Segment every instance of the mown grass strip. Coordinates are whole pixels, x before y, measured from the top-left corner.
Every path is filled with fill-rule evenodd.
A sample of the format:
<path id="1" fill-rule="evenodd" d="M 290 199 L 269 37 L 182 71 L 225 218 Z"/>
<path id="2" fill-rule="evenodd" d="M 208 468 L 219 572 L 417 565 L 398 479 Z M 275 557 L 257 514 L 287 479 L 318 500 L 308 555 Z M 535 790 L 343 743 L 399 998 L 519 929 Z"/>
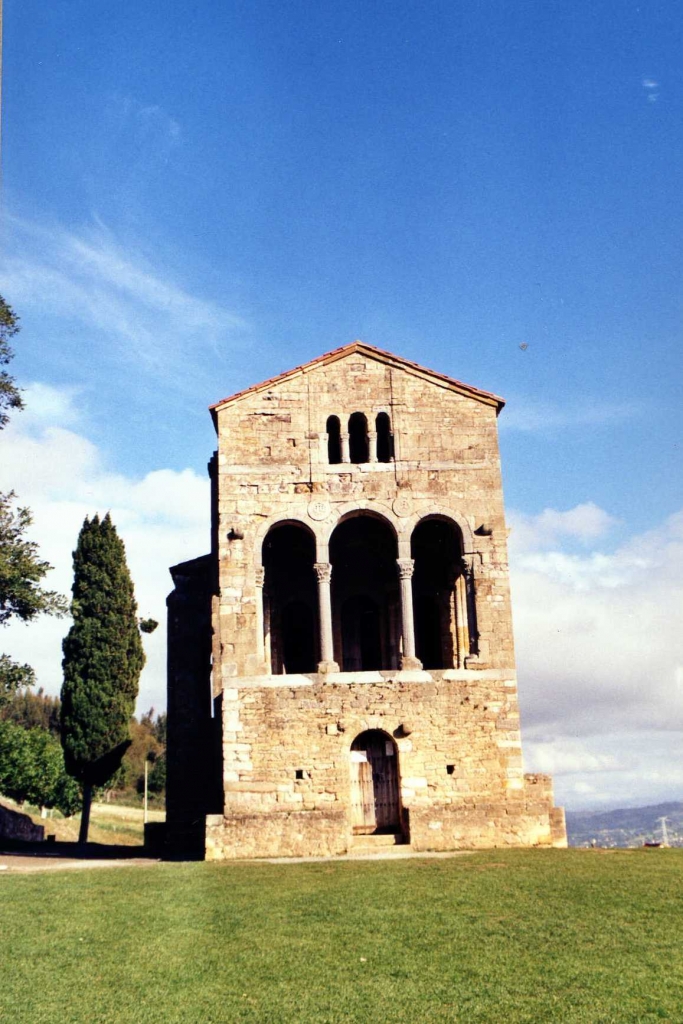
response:
<path id="1" fill-rule="evenodd" d="M 683 1020 L 683 851 L 598 853 L 572 850 L 493 852 L 455 859 L 272 865 L 171 864 L 150 868 L 0 877 L 0 954 L 3 966 L 0 1018 L 15 1021 L 115 1024 L 244 1022 L 248 1024 L 421 1024 L 425 1022 L 552 1022 L 558 1024 L 608 1024 Z"/>

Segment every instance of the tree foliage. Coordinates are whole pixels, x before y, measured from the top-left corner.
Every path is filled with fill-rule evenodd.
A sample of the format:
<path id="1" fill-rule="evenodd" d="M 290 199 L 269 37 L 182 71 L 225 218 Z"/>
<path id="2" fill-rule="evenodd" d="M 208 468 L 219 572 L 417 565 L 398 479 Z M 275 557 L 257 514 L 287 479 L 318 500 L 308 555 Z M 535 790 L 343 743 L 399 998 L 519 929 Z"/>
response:
<path id="1" fill-rule="evenodd" d="M 67 607 L 66 600 L 59 594 L 44 589 L 39 585 L 52 566 L 39 558 L 37 544 L 27 540 L 24 535 L 32 521 L 29 509 L 13 506 L 15 495 L 11 492 L 0 493 L 0 626 L 14 617 L 28 622 L 41 613 L 63 614 Z M 0 708 L 19 688 L 32 685 L 36 678 L 30 665 L 16 663 L 6 654 L 0 656 Z M 0 295 L 0 367 L 10 362 L 14 354 L 9 342 L 19 332 L 19 321 L 9 304 Z M 3 369 L 0 373 L 0 430 L 9 420 L 9 411 L 24 408 L 21 394 L 14 379 Z"/>
<path id="2" fill-rule="evenodd" d="M 151 793 L 158 795 L 164 792 L 166 785 L 166 756 L 165 752 L 157 757 L 154 763 L 148 779 L 148 788 Z"/>
<path id="3" fill-rule="evenodd" d="M 17 690 L 0 710 L 0 719 L 13 722 L 27 729 L 39 728 L 45 730 L 59 740 L 60 734 L 60 701 L 58 697 L 46 694 L 42 688 L 35 692 L 28 688 Z"/>
<path id="4" fill-rule="evenodd" d="M 19 330 L 19 319 L 4 298 L 0 295 L 0 366 L 5 366 L 12 360 L 14 353 L 9 343 Z M 15 380 L 6 370 L 1 370 L 0 375 L 0 428 L 4 427 L 9 419 L 8 410 L 18 410 L 24 407 L 20 390 L 17 386 Z"/>
<path id="5" fill-rule="evenodd" d="M 59 740 L 43 729 L 39 728 L 26 729 L 12 721 L 0 721 L 0 792 L 19 802 L 27 801 L 35 806 L 48 808 L 55 807 L 67 816 L 73 814 L 80 807 L 81 795 L 77 783 L 66 773 L 63 754 Z"/>
<path id="6" fill-rule="evenodd" d="M 1 654 L 0 659 L 0 711 L 4 708 L 14 697 L 21 687 L 29 687 L 35 683 L 35 672 L 29 664 L 21 664 L 14 661 L 6 654 Z"/>
<path id="7" fill-rule="evenodd" d="M 105 784 L 119 768 L 123 757 L 131 742 L 129 727 L 137 694 L 139 677 L 145 660 L 137 617 L 137 608 L 123 544 L 108 514 L 101 521 L 97 515 L 84 521 L 73 556 L 74 572 L 72 609 L 73 624 L 63 643 L 64 680 L 62 689 L 61 732 L 67 771 L 84 786 L 84 808 L 81 841 L 87 840 L 87 822 L 91 788 Z"/>
<path id="8" fill-rule="evenodd" d="M 67 612 L 67 599 L 53 591 L 47 591 L 41 587 L 40 583 L 53 566 L 39 557 L 37 543 L 26 539 L 24 535 L 32 521 L 30 510 L 24 507 L 14 508 L 15 492 L 0 493 L 0 626 L 12 618 L 29 621 L 43 613 L 61 615 Z"/>

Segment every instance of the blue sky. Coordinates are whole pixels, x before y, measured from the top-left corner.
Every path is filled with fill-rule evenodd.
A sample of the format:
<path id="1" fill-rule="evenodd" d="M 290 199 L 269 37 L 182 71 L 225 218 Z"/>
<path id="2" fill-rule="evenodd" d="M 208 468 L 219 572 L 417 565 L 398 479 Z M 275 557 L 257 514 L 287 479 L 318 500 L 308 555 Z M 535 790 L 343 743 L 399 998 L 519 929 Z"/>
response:
<path id="1" fill-rule="evenodd" d="M 574 716 L 572 696 L 591 659 L 579 625 L 567 650 L 553 656 L 553 626 L 545 625 L 543 663 L 530 630 L 539 578 L 561 587 L 564 601 L 579 579 L 595 581 L 584 601 L 607 602 L 594 567 L 607 559 L 625 601 L 680 555 L 683 220 L 683 14 L 678 0 L 527 2 L 235 2 L 114 4 L 103 0 L 5 0 L 2 291 L 23 318 L 14 369 L 33 403 L 8 436 L 25 460 L 5 456 L 7 478 L 36 510 L 36 534 L 68 587 L 67 537 L 77 514 L 97 502 L 120 511 L 143 577 L 151 530 L 167 537 L 158 559 L 178 560 L 206 547 L 206 511 L 189 508 L 188 494 L 203 502 L 205 465 L 214 445 L 207 404 L 357 337 L 506 397 L 501 439 L 516 592 L 521 689 L 532 754 L 578 743 L 597 751 L 638 746 L 646 760 L 652 729 L 675 750 L 683 737 L 683 693 L 669 706 L 683 655 L 672 632 L 662 664 L 647 647 L 657 640 L 658 618 L 638 647 L 643 661 L 628 693 L 662 687 L 660 719 L 645 722 L 638 706 L 611 692 L 611 671 L 585 685 L 604 695 L 601 731 Z M 574 800 L 597 804 L 630 791 L 642 769 L 567 769 L 566 791 Z M 597 647 L 618 657 L 628 646 L 622 624 L 586 611 Z M 630 624 L 681 598 L 674 573 L 669 586 L 623 612 Z M 162 703 L 160 651 L 151 654 L 143 695 Z M 161 615 L 166 577 L 150 571 L 145 598 Z M 59 669 L 54 632 L 41 681 L 55 689 Z M 651 783 L 658 794 L 680 796 L 682 777 Z M 547 711 L 547 690 L 561 694 L 567 717 Z M 62 461 L 66 471 L 59 481 L 39 468 Z M 610 717 L 615 700 L 627 709 L 623 722 Z M 579 647 L 574 676 L 561 674 Z"/>

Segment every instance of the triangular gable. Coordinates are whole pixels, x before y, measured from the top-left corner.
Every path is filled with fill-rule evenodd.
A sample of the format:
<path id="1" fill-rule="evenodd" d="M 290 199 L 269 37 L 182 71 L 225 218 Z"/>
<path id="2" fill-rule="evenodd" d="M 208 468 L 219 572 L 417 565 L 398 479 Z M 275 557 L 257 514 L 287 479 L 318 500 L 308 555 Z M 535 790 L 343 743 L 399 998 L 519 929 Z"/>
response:
<path id="1" fill-rule="evenodd" d="M 215 426 L 217 412 L 224 407 L 245 397 L 269 389 L 278 384 L 306 373 L 315 368 L 333 363 L 340 359 L 353 354 L 361 354 L 382 363 L 413 374 L 440 386 L 495 407 L 498 414 L 503 407 L 506 401 L 498 396 L 466 384 L 439 372 L 432 370 L 358 340 L 324 354 L 310 361 L 220 400 L 209 407 Z"/>

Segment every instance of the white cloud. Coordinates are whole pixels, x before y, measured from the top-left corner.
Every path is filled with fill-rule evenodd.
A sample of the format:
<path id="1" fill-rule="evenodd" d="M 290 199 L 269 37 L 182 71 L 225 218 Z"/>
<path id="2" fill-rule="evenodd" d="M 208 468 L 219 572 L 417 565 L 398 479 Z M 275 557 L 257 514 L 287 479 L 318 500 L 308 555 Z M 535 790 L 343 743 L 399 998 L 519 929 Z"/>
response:
<path id="1" fill-rule="evenodd" d="M 560 511 L 553 509 L 546 509 L 538 515 L 530 516 L 512 512 L 507 519 L 512 529 L 512 544 L 516 551 L 526 550 L 531 551 L 547 548 L 555 544 L 564 537 L 576 539 L 585 544 L 605 535 L 618 521 L 592 502 L 587 502 L 566 511 Z"/>
<path id="2" fill-rule="evenodd" d="M 642 78 L 642 86 L 645 91 L 645 94 L 648 102 L 653 103 L 657 102 L 659 95 L 658 88 L 659 90 L 659 83 L 655 80 L 648 77 Z"/>
<path id="3" fill-rule="evenodd" d="M 519 677 L 527 760 L 532 768 L 567 771 L 572 763 L 577 774 L 569 790 L 575 798 L 579 792 L 573 784 L 578 780 L 595 788 L 596 780 L 585 778 L 600 771 L 602 790 L 617 800 L 619 791 L 639 789 L 646 801 L 650 787 L 665 795 L 661 763 L 655 778 L 647 775 L 652 761 L 652 735 L 683 737 L 683 511 L 646 533 L 634 536 L 611 552 L 594 547 L 579 556 L 562 550 L 563 538 L 599 539 L 615 521 L 596 506 L 581 506 L 564 513 L 542 513 L 537 517 L 511 516 L 524 528 L 511 534 L 510 557 Z M 683 779 L 683 757 L 681 773 L 672 765 L 668 797 L 680 795 Z M 630 756 L 637 756 L 639 771 L 626 771 Z M 661 740 L 672 750 L 673 739 Z M 599 803 L 599 791 L 590 798 Z"/>
<path id="4" fill-rule="evenodd" d="M 78 389 L 65 387 L 57 388 L 38 382 L 33 382 L 22 388 L 25 407 L 21 415 L 22 426 L 25 430 L 33 426 L 59 424 L 63 426 L 71 426 L 79 423 L 81 419 L 81 412 L 78 407 L 77 400 L 79 393 Z"/>
<path id="5" fill-rule="evenodd" d="M 108 358 L 123 359 L 135 366 L 136 375 L 145 370 L 165 379 L 187 379 L 199 353 L 211 353 L 228 341 L 235 343 L 236 336 L 248 326 L 240 316 L 219 304 L 190 293 L 158 263 L 154 265 L 138 250 L 123 246 L 101 222 L 79 233 L 56 226 L 47 228 L 9 217 L 12 238 L 1 265 L 4 292 L 26 313 L 34 307 L 41 315 L 58 316 L 72 327 L 75 321 L 109 346 L 103 352 Z"/>
<path id="6" fill-rule="evenodd" d="M 3 432 L 0 448 L 0 489 L 16 489 L 20 503 L 30 506 L 34 516 L 31 537 L 39 542 L 41 555 L 55 567 L 45 585 L 69 594 L 72 578 L 71 556 L 84 516 L 109 512 L 124 542 L 141 615 L 157 618 L 161 627 L 144 641 L 148 659 L 141 681 L 139 707 L 165 706 L 165 662 L 166 628 L 165 599 L 172 586 L 168 566 L 205 553 L 209 547 L 209 483 L 188 469 L 178 472 L 162 468 L 136 480 L 110 470 L 98 449 L 86 437 L 61 424 L 73 422 L 73 395 L 67 390 L 32 384 L 27 390 L 27 414 L 17 414 Z M 4 629 L 0 641 L 3 651 L 36 667 L 39 684 L 56 693 L 61 685 L 61 641 L 69 625 L 67 620 L 42 619 L 28 625 L 14 624 Z"/>

